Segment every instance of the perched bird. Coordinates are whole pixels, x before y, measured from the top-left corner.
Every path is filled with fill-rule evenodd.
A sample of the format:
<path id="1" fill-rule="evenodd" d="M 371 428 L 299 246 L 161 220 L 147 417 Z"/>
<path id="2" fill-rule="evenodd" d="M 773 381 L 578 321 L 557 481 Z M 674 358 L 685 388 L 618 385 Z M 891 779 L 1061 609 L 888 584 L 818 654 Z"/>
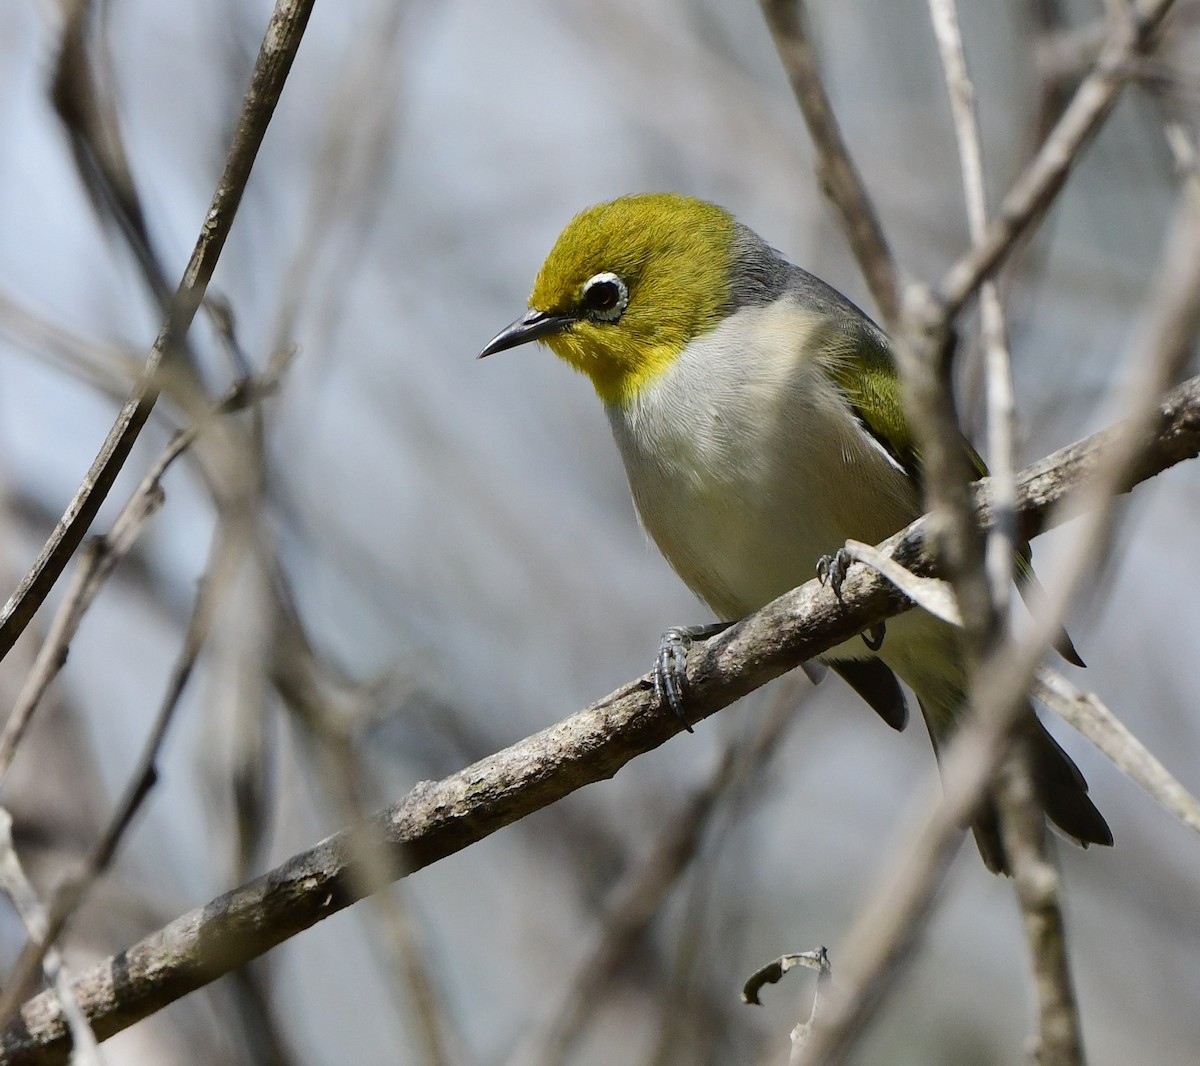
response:
<path id="1" fill-rule="evenodd" d="M 607 413 L 641 521 L 672 567 L 726 625 L 804 582 L 850 538 L 876 544 L 922 514 L 921 463 L 900 404 L 896 371 L 887 335 L 841 293 L 785 259 L 721 207 L 671 193 L 625 196 L 581 212 L 564 229 L 534 282 L 527 312 L 486 345 L 482 357 L 537 339 L 590 379 Z M 822 656 L 893 728 L 903 728 L 908 713 L 896 674 L 914 691 L 936 752 L 952 734 L 963 703 L 964 671 L 960 636 L 952 627 L 917 608 L 889 621 L 882 643 L 855 637 Z M 1037 795 L 1051 821 L 1078 844 L 1112 844 L 1111 831 L 1089 798 L 1079 769 L 1032 715 L 1027 718 Z M 689 640 L 720 630 L 721 624 L 668 630 L 654 676 L 676 713 L 683 711 L 680 679 Z M 994 808 L 987 802 L 972 827 L 985 863 L 994 872 L 1009 870 Z M 1017 559 L 1017 571 L 1032 580 L 1026 545 Z M 963 441 L 981 474 L 983 464 Z"/>

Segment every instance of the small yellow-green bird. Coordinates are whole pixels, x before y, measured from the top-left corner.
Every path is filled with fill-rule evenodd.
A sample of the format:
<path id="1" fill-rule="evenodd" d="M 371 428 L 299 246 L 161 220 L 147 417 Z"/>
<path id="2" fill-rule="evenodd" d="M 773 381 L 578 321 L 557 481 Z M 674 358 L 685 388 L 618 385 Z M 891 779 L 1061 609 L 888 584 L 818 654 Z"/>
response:
<path id="1" fill-rule="evenodd" d="M 752 612 L 810 578 L 848 538 L 876 544 L 922 514 L 921 464 L 900 405 L 896 372 L 887 335 L 843 295 L 784 258 L 721 207 L 672 193 L 628 196 L 583 210 L 564 229 L 536 278 L 526 313 L 487 344 L 480 357 L 537 340 L 590 379 L 606 410 L 642 523 L 670 564 L 723 623 L 667 630 L 654 674 L 661 697 L 684 717 L 682 679 L 688 643 Z M 908 715 L 897 674 L 915 693 L 936 752 L 952 734 L 963 702 L 964 670 L 959 634 L 919 608 L 891 620 L 881 643 L 856 637 L 822 656 L 889 724 L 902 729 Z M 1078 844 L 1112 844 L 1110 828 L 1091 801 L 1079 769 L 1031 714 L 1029 718 L 1036 790 L 1049 819 Z M 989 802 L 972 826 L 984 863 L 996 873 L 1009 870 L 994 809 Z M 1017 572 L 1032 581 L 1027 545 L 1017 559 Z M 983 465 L 963 441 L 981 474 Z"/>

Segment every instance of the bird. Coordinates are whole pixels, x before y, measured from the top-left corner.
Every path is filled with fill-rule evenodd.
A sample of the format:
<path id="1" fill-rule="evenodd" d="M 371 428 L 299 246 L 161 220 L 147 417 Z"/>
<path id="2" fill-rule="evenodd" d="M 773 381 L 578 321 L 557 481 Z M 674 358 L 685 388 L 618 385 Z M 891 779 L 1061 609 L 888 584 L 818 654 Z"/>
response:
<path id="1" fill-rule="evenodd" d="M 718 204 L 674 193 L 632 194 L 587 208 L 568 222 L 536 275 L 526 311 L 482 348 L 481 358 L 536 340 L 590 380 L 609 420 L 640 522 L 678 576 L 719 619 L 710 625 L 672 627 L 664 634 L 653 676 L 661 699 L 686 720 L 684 680 L 687 650 L 693 640 L 719 631 L 808 580 L 817 571 L 843 576 L 838 548 L 851 539 L 877 544 L 923 514 L 921 458 L 903 411 L 892 345 L 886 333 L 842 293 L 788 260 Z M 835 647 L 821 657 L 894 729 L 905 728 L 908 706 L 898 678 L 914 693 L 936 753 L 944 750 L 963 714 L 966 682 L 961 634 L 918 607 Z M 1112 845 L 1111 830 L 1089 796 L 1084 776 L 1030 709 L 1024 729 L 1036 795 L 1049 821 L 1078 845 Z M 994 800 L 988 796 L 971 825 L 984 864 L 995 873 L 1011 873 Z M 1028 545 L 1021 545 L 1014 561 L 1019 584 L 1033 582 Z M 987 469 L 964 437 L 962 447 L 980 477 Z M 1063 655 L 1082 665 L 1064 632 Z"/>

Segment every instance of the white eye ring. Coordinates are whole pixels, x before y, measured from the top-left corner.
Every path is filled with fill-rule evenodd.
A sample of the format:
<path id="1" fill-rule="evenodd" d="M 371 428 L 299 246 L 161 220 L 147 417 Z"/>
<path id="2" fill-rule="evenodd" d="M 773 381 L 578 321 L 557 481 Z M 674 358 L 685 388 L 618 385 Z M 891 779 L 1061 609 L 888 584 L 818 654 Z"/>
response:
<path id="1" fill-rule="evenodd" d="M 618 275 L 607 271 L 596 274 L 585 283 L 582 294 L 582 305 L 589 318 L 607 322 L 615 322 L 621 317 L 628 303 L 628 291 L 626 285 Z"/>

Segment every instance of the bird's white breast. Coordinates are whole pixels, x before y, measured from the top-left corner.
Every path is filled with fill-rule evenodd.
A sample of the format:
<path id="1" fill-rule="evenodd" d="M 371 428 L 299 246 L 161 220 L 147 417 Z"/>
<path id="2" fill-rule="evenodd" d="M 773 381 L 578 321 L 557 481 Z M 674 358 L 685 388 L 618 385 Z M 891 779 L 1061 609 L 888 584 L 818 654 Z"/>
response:
<path id="1" fill-rule="evenodd" d="M 606 408 L 641 520 L 661 551 L 685 582 L 723 618 L 739 618 L 813 576 L 818 557 L 835 551 L 850 537 L 876 543 L 920 514 L 918 494 L 910 479 L 864 431 L 810 349 L 815 339 L 810 318 L 791 304 L 741 309 L 712 332 L 690 343 L 667 371 L 643 388 L 631 402 Z"/>

